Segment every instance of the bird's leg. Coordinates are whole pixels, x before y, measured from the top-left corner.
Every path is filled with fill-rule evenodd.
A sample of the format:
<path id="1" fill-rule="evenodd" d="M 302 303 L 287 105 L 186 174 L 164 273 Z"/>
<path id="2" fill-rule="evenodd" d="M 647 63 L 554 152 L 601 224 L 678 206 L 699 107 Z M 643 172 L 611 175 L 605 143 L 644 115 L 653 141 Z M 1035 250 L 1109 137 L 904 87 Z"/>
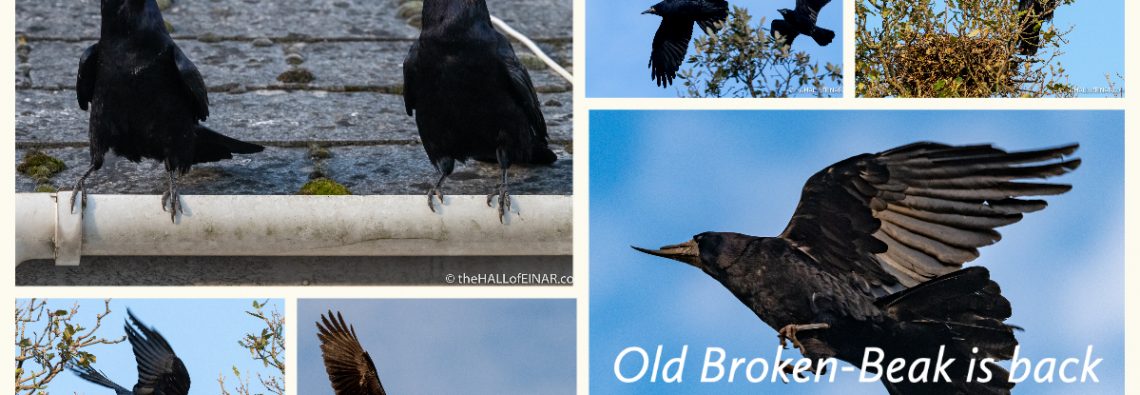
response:
<path id="1" fill-rule="evenodd" d="M 802 353 L 806 353 L 802 343 L 798 339 L 796 335 L 799 331 L 816 330 L 829 329 L 830 325 L 826 323 L 816 323 L 814 324 L 791 324 L 787 325 L 778 331 L 778 335 L 780 342 L 780 346 L 783 348 L 787 348 L 787 342 L 790 338 L 794 347 L 795 347 Z"/>
<path id="2" fill-rule="evenodd" d="M 497 159 L 501 169 L 501 180 L 497 187 L 497 192 L 490 193 L 487 197 L 487 203 L 488 207 L 492 207 L 493 198 L 498 195 L 499 204 L 498 211 L 500 222 L 503 223 L 505 214 L 510 211 L 510 197 L 508 191 L 508 170 L 510 163 L 506 151 L 501 147 L 496 150 Z"/>
<path id="3" fill-rule="evenodd" d="M 436 184 L 428 191 L 427 196 L 429 208 L 434 214 L 435 210 L 432 198 L 437 197 L 441 205 L 443 204 L 444 200 L 442 189 L 442 185 L 445 180 L 452 172 L 454 168 L 454 160 L 450 158 L 441 158 L 436 164 L 437 169 L 442 173 Z"/>
<path id="4" fill-rule="evenodd" d="M 85 185 L 85 180 L 98 168 L 97 164 L 93 162 L 91 166 L 87 170 L 78 180 L 75 184 L 72 191 L 72 195 L 70 199 L 71 211 L 73 214 L 77 194 L 81 195 L 81 210 L 86 207 L 87 199 L 87 193 Z"/>
<path id="5" fill-rule="evenodd" d="M 168 190 L 163 193 L 161 202 L 162 204 L 163 211 L 167 211 L 168 202 L 169 202 L 171 218 L 172 223 L 175 222 L 177 215 L 182 214 L 182 209 L 180 201 L 180 195 L 178 191 L 177 180 L 175 174 L 175 170 L 168 170 Z"/>

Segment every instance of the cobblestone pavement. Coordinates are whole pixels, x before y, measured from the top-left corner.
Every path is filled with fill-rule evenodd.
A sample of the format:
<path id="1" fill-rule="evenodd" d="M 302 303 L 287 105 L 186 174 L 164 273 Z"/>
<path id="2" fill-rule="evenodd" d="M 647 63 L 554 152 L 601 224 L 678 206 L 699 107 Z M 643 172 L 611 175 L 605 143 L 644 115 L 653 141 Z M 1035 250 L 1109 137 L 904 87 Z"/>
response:
<path id="1" fill-rule="evenodd" d="M 211 92 L 211 116 L 204 124 L 227 135 L 268 146 L 264 152 L 215 163 L 198 165 L 180 181 L 183 194 L 294 194 L 312 177 L 324 175 L 346 185 L 353 194 L 423 194 L 437 176 L 420 144 L 413 119 L 403 112 L 401 62 L 419 31 L 408 22 L 414 0 L 177 0 L 163 12 L 177 43 L 198 66 Z M 67 191 L 89 163 L 86 129 L 88 114 L 78 108 L 73 88 L 80 53 L 97 39 L 100 21 L 98 0 L 17 0 L 16 124 L 17 164 L 29 150 L 39 150 L 63 161 L 67 169 L 45 181 L 17 173 L 17 192 L 29 192 L 44 184 Z M 559 160 L 553 167 L 512 166 L 512 192 L 520 194 L 570 194 L 572 190 L 572 91 L 570 85 L 545 67 L 520 44 L 515 49 L 533 77 Z M 487 0 L 492 13 L 537 42 L 555 60 L 568 69 L 572 63 L 572 3 L 567 0 Z M 164 182 L 161 164 L 149 160 L 137 165 L 108 154 L 106 166 L 88 182 L 90 193 L 158 194 Z M 497 165 L 470 162 L 457 168 L 444 190 L 453 194 L 486 194 L 494 188 Z M 315 78 L 307 83 L 279 81 L 284 72 L 307 69 Z"/>

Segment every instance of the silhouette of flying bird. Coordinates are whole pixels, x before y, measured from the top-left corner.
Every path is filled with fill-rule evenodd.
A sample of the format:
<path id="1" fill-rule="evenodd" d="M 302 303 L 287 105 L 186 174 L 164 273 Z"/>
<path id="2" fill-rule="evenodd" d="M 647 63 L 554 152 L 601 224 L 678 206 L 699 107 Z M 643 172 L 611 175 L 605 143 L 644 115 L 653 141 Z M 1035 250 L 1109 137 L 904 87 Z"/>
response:
<path id="1" fill-rule="evenodd" d="M 728 15 L 728 3 L 724 0 L 664 0 L 641 13 L 659 15 L 662 20 L 654 36 L 649 64 L 651 76 L 659 87 L 666 88 L 672 83 L 683 61 L 690 42 L 694 23 L 708 34 L 713 35 L 723 25 Z"/>
<path id="2" fill-rule="evenodd" d="M 183 363 L 175 354 L 168 342 L 154 328 L 148 328 L 142 323 L 128 310 L 128 320 L 124 326 L 138 366 L 138 381 L 133 390 L 129 390 L 113 382 L 102 373 L 89 366 L 85 367 L 71 366 L 71 370 L 80 377 L 92 383 L 114 390 L 116 395 L 187 395 L 190 387 L 190 377 Z"/>
<path id="3" fill-rule="evenodd" d="M 334 316 L 330 309 L 327 315 L 322 314 L 321 321 L 317 325 L 323 360 L 333 388 L 336 395 L 387 395 L 378 377 L 376 368 L 368 353 L 361 346 L 353 327 L 346 324 L 342 316 L 339 312 Z"/>
<path id="4" fill-rule="evenodd" d="M 423 5 L 421 34 L 411 47 L 404 63 L 404 100 L 408 115 L 414 115 L 424 148 L 430 160 L 441 176 L 428 193 L 428 206 L 434 213 L 433 194 L 443 203 L 442 183 L 453 172 L 455 160 L 464 161 L 470 158 L 487 162 L 498 162 L 501 172 L 501 180 L 495 192 L 486 197 L 489 207 L 497 194 L 500 221 L 510 209 L 507 170 L 513 163 L 549 165 L 557 159 L 553 151 L 549 149 L 547 128 L 531 78 L 506 38 L 492 27 L 485 0 L 426 0 Z"/>
<path id="5" fill-rule="evenodd" d="M 74 186 L 70 203 L 74 209 L 76 194 L 82 195 L 82 205 L 86 204 L 85 180 L 103 165 L 104 157 L 109 150 L 134 162 L 147 158 L 162 161 L 168 174 L 168 187 L 162 198 L 163 211 L 169 206 L 172 222 L 181 211 L 176 177 L 189 171 L 192 165 L 232 158 L 232 154 L 247 154 L 263 151 L 263 146 L 240 141 L 220 134 L 198 123 L 209 116 L 207 89 L 200 73 L 169 36 L 155 0 L 103 0 L 101 6 L 101 34 L 98 42 L 86 49 L 80 60 L 76 89 L 79 108 L 90 112 L 89 130 L 91 165 Z"/>
<path id="6" fill-rule="evenodd" d="M 820 10 L 832 0 L 796 0 L 796 6 L 794 10 L 786 9 L 779 9 L 778 11 L 784 19 L 772 19 L 770 30 L 784 37 L 786 47 L 791 46 L 796 37 L 801 34 L 807 35 L 813 38 L 818 45 L 825 46 L 831 43 L 836 35 L 834 31 L 823 28 L 816 25 Z"/>
<path id="7" fill-rule="evenodd" d="M 1030 56 L 1035 56 L 1041 44 L 1041 34 L 1042 24 L 1053 19 L 1055 10 L 1059 4 L 1059 0 L 1020 0 L 1018 6 L 1018 12 L 1020 16 L 1020 22 L 1021 30 L 1018 42 L 1019 51 L 1021 55 Z"/>
<path id="8" fill-rule="evenodd" d="M 970 360 L 1009 360 L 1016 345 L 1015 327 L 1005 323 L 1012 309 L 985 267 L 961 267 L 979 256 L 978 248 L 1001 240 L 995 228 L 1016 223 L 1027 213 L 1045 209 L 1047 202 L 1025 197 L 1062 194 L 1072 188 L 1068 185 L 1021 181 L 1063 175 L 1080 167 L 1081 159 L 1064 159 L 1078 150 L 1078 145 L 1022 152 L 1007 152 L 989 145 L 955 146 L 925 142 L 845 159 L 813 175 L 804 186 L 800 202 L 786 229 L 777 237 L 757 237 L 735 233 L 702 232 L 690 241 L 653 250 L 635 247 L 638 251 L 683 262 L 698 268 L 720 282 L 763 321 L 778 331 L 782 345 L 790 340 L 805 357 L 817 361 L 833 357 L 859 366 L 867 347 L 883 349 L 884 361 L 903 359 L 910 365 L 920 358 L 938 358 L 940 346 L 946 346 L 944 359 L 955 358 L 947 371 L 952 382 L 911 383 L 882 381 L 891 394 L 1008 394 L 1014 384 L 1008 382 L 1008 372 L 994 363 L 969 365 Z M 994 375 L 989 383 L 979 383 L 983 365 Z M 973 383 L 964 379 L 972 372 Z"/>

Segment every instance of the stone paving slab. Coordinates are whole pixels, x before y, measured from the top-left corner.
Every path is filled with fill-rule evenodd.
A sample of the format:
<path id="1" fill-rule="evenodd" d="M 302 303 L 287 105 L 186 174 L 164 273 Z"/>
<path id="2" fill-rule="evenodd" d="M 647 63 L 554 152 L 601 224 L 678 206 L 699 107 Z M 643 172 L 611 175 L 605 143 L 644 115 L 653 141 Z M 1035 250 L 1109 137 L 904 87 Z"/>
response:
<path id="1" fill-rule="evenodd" d="M 316 161 L 311 158 L 309 149 L 269 147 L 261 153 L 237 156 L 230 160 L 197 165 L 180 179 L 181 192 L 188 195 L 197 194 L 213 195 L 294 194 L 317 172 L 344 184 L 353 194 L 381 194 L 400 195 L 425 193 L 439 176 L 419 145 L 336 146 L 327 148 L 330 158 Z M 92 176 L 87 184 L 89 194 L 162 194 L 166 184 L 164 168 L 158 161 L 146 160 L 136 164 L 109 153 L 103 168 Z M 519 194 L 572 194 L 573 157 L 561 149 L 555 149 L 559 159 L 553 166 L 513 166 L 510 172 L 513 192 Z M 471 161 L 459 165 L 445 186 L 445 193 L 473 195 L 486 194 L 493 190 L 498 180 L 498 165 Z M 69 190 L 90 164 L 89 150 L 85 147 L 46 148 L 41 151 L 63 161 L 68 168 L 47 181 L 56 189 Z M 33 192 L 38 182 L 25 175 L 17 173 L 16 192 Z M 17 149 L 16 163 L 23 159 L 27 149 Z"/>
<path id="2" fill-rule="evenodd" d="M 210 43 L 188 40 L 179 40 L 178 45 L 196 65 L 208 87 L 215 88 L 234 85 L 264 86 L 278 84 L 277 76 L 288 69 L 282 49 L 278 46 L 260 47 L 248 42 L 239 42 L 231 41 Z M 30 50 L 28 62 L 33 87 L 40 89 L 75 89 L 79 60 L 86 48 L 95 43 L 94 39 L 77 42 L 57 41 L 33 41 L 28 44 Z"/>
<path id="3" fill-rule="evenodd" d="M 176 36 L 193 37 L 205 36 L 251 38 L 259 37 L 409 39 L 417 37 L 418 31 L 397 15 L 398 2 L 394 0 L 252 0 L 230 1 L 208 0 L 174 0 L 174 6 L 164 12 L 164 18 L 174 26 Z M 98 37 L 100 21 L 98 0 L 18 0 L 15 5 L 17 14 L 16 31 L 35 36 L 75 40 Z M 488 0 L 488 6 L 492 13 L 510 24 L 517 30 L 535 39 L 572 37 L 572 2 L 568 0 Z"/>
<path id="4" fill-rule="evenodd" d="M 347 187 L 355 193 L 412 195 L 426 193 L 438 178 L 438 174 L 419 145 L 384 145 L 386 146 L 344 147 L 335 147 L 328 149 L 332 157 L 324 161 L 325 173 Z M 512 166 L 508 174 L 512 193 L 523 194 L 549 194 L 568 195 L 572 193 L 572 179 L 573 157 L 562 149 L 554 148 L 559 159 L 551 166 L 534 166 L 518 165 Z M 494 190 L 499 180 L 499 168 L 497 164 L 469 160 L 464 164 L 457 164 L 454 172 L 444 184 L 444 194 L 488 194 Z"/>
<path id="5" fill-rule="evenodd" d="M 316 91 L 254 91 L 240 94 L 214 93 L 210 95 L 212 115 L 205 124 L 227 135 L 246 140 L 262 142 L 319 142 L 418 141 L 418 134 L 413 117 L 406 115 L 402 96 L 369 92 L 343 93 Z M 16 94 L 16 140 L 18 144 L 87 144 L 88 113 L 79 108 L 73 90 L 18 90 Z M 565 144 L 572 141 L 572 93 L 540 94 L 551 140 L 556 144 Z"/>

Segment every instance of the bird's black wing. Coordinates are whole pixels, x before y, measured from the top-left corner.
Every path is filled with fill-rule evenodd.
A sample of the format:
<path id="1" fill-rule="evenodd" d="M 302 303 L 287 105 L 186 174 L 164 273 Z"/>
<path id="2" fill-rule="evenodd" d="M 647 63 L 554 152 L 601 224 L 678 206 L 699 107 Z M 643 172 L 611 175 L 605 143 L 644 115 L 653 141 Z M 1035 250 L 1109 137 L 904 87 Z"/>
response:
<path id="1" fill-rule="evenodd" d="M 1029 179 L 1042 179 L 1067 173 L 1080 166 L 1080 159 L 1064 159 L 1079 149 L 1076 144 L 1056 148 L 1021 152 L 1007 152 L 989 145 L 955 146 L 926 142 L 907 145 L 876 154 L 859 155 L 837 163 L 813 175 L 805 185 L 800 202 L 788 226 L 781 235 L 833 273 L 851 275 L 876 297 L 886 295 L 956 270 L 979 256 L 978 248 L 1001 240 L 995 228 L 1018 222 L 1024 214 L 1046 208 L 1046 201 L 1022 199 L 1029 196 L 1057 195 L 1072 189 L 1069 185 L 1019 181 Z"/>
<path id="2" fill-rule="evenodd" d="M 93 98 L 95 84 L 97 76 L 99 59 L 99 44 L 97 43 L 88 47 L 81 56 L 77 77 L 76 92 L 79 105 L 82 110 L 86 111 Z"/>
<path id="3" fill-rule="evenodd" d="M 496 32 L 498 40 L 497 54 L 503 66 L 503 70 L 510 84 L 509 91 L 514 100 L 525 112 L 533 136 L 540 139 L 544 145 L 548 135 L 547 127 L 541 109 L 539 100 L 528 72 L 519 60 L 509 42 L 506 38 Z"/>
<path id="4" fill-rule="evenodd" d="M 138 382 L 133 389 L 136 394 L 185 395 L 189 393 L 190 384 L 190 377 L 181 360 L 177 357 L 169 344 L 159 333 L 140 322 L 132 313 L 128 311 L 129 322 L 125 326 L 128 339 L 135 355 L 139 374 Z"/>
<path id="5" fill-rule="evenodd" d="M 347 325 L 339 312 L 334 316 L 330 310 L 327 315 L 322 315 L 321 322 L 317 322 L 318 332 L 318 337 L 321 343 L 322 357 L 334 391 L 338 395 L 385 395 L 386 393 L 379 379 L 376 368 L 368 353 L 363 350 L 352 326 Z"/>
<path id="6" fill-rule="evenodd" d="M 198 120 L 203 121 L 209 116 L 209 110 L 208 95 L 206 86 L 201 75 L 196 67 L 175 44 L 170 43 L 170 51 L 172 54 L 173 60 L 178 70 L 183 84 L 187 91 L 191 95 L 195 107 L 194 114 Z"/>
<path id="7" fill-rule="evenodd" d="M 416 66 L 418 61 L 419 41 L 418 40 L 413 43 L 403 64 L 403 74 L 404 78 L 403 93 L 406 111 L 409 116 L 413 115 L 416 106 L 416 102 L 414 96 L 415 92 L 414 88 L 417 69 Z"/>
<path id="8" fill-rule="evenodd" d="M 71 366 L 70 370 L 81 378 L 95 384 L 114 390 L 116 395 L 134 395 L 131 391 L 115 383 L 109 379 L 101 372 L 89 366 L 85 367 L 75 366 Z"/>
<path id="9" fill-rule="evenodd" d="M 823 7 L 828 4 L 832 0 L 797 0 L 795 11 L 798 19 L 803 23 L 807 23 L 810 21 L 809 25 L 815 25 L 818 18 L 818 14 Z"/>
<path id="10" fill-rule="evenodd" d="M 649 64 L 652 77 L 658 86 L 667 87 L 672 83 L 684 59 L 692 34 L 694 20 L 672 17 L 664 17 L 653 39 L 652 50 Z"/>

